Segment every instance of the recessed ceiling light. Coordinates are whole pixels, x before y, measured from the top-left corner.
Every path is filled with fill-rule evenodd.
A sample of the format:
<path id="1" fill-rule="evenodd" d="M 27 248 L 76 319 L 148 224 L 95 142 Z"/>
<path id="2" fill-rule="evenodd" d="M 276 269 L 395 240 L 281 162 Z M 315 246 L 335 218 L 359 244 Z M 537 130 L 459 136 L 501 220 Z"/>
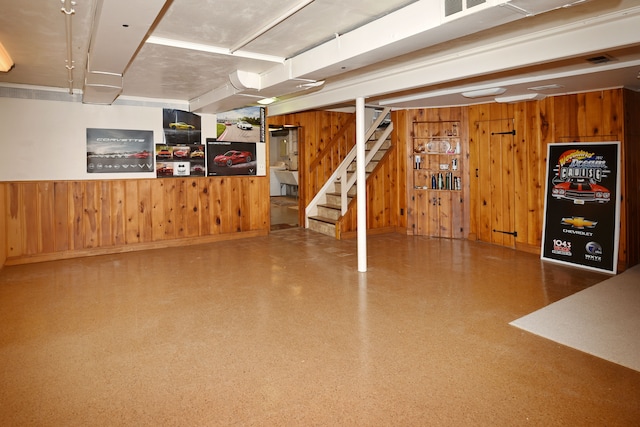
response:
<path id="1" fill-rule="evenodd" d="M 497 87 L 495 88 L 490 88 L 468 91 L 460 93 L 464 97 L 473 99 L 478 98 L 490 96 L 500 95 L 506 92 L 506 88 Z"/>
<path id="2" fill-rule="evenodd" d="M 276 99 L 275 97 L 271 97 L 269 98 L 264 98 L 257 101 L 258 104 L 264 105 L 268 105 L 276 101 Z"/>

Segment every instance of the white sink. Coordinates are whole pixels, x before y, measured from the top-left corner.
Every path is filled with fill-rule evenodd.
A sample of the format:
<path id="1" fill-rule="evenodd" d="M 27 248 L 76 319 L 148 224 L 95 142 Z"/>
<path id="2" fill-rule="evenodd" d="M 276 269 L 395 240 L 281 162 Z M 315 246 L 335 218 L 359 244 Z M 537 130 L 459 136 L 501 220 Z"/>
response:
<path id="1" fill-rule="evenodd" d="M 298 171 L 281 170 L 275 169 L 273 171 L 277 178 L 280 184 L 292 185 L 297 186 L 298 184 Z"/>

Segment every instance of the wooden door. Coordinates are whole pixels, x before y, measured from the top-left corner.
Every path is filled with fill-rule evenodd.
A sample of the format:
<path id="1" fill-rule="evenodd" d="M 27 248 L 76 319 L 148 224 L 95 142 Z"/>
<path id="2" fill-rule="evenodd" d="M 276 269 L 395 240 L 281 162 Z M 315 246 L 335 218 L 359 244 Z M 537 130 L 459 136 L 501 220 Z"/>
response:
<path id="1" fill-rule="evenodd" d="M 479 204 L 472 210 L 477 228 L 477 239 L 484 242 L 511 247 L 515 247 L 515 239 L 517 231 L 515 227 L 515 210 L 514 199 L 515 195 L 514 162 L 514 124 L 513 119 L 477 121 L 474 127 L 473 146 L 475 160 L 472 164 L 470 190 Z"/>
<path id="2" fill-rule="evenodd" d="M 454 225 L 454 216 L 456 216 L 456 212 L 453 206 L 453 200 L 457 198 L 449 191 L 427 190 L 419 190 L 415 192 L 414 203 L 414 211 L 416 214 L 416 222 L 414 230 L 414 235 L 421 235 L 446 238 L 458 238 L 461 236 L 456 231 Z"/>

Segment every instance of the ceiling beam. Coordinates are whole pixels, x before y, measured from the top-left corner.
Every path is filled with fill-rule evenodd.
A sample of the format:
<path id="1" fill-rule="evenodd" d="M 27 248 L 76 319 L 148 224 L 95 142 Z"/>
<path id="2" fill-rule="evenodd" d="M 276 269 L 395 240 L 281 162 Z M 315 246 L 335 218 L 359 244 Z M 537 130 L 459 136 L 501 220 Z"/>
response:
<path id="1" fill-rule="evenodd" d="M 634 8 L 592 18 L 546 30 L 539 31 L 462 51 L 453 51 L 448 54 L 441 52 L 412 63 L 401 66 L 393 66 L 354 78 L 333 82 L 328 82 L 320 91 L 277 102 L 269 106 L 269 115 L 279 115 L 351 102 L 358 97 L 378 97 L 400 91 L 452 82 L 476 76 L 487 76 L 492 74 L 594 53 L 605 52 L 609 49 L 638 45 L 637 30 L 640 26 L 640 6 Z M 585 62 L 585 68 L 595 71 L 597 66 Z"/>

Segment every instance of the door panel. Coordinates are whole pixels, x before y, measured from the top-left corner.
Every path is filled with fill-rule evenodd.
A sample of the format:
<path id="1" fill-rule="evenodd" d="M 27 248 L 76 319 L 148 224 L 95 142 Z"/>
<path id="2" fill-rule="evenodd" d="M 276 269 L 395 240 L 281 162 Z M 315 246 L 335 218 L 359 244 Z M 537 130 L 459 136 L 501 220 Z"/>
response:
<path id="1" fill-rule="evenodd" d="M 478 240 L 502 246 L 515 247 L 515 238 L 513 234 L 515 223 L 515 211 L 514 206 L 515 184 L 513 169 L 514 161 L 514 146 L 513 123 L 512 119 L 479 121 L 475 123 L 475 133 L 473 137 L 477 151 L 475 155 L 477 160 L 475 177 L 472 173 L 471 192 L 477 196 L 478 205 L 473 211 L 476 216 L 477 236 Z"/>

